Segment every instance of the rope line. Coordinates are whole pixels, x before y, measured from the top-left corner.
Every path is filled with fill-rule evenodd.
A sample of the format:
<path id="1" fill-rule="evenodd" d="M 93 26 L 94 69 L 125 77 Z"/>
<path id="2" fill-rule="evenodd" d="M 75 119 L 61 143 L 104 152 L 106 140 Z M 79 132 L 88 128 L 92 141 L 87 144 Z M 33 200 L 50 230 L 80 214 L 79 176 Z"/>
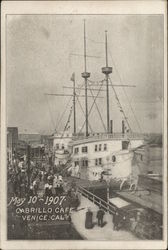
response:
<path id="1" fill-rule="evenodd" d="M 103 84 L 103 81 L 102 84 L 100 87 L 98 92 L 97 93 L 96 97 L 95 97 L 91 107 L 89 111 L 88 116 L 88 118 L 93 108 L 95 101 L 99 94 Z M 83 128 L 86 122 L 86 120 L 85 120 L 83 125 L 80 131 L 80 133 Z"/>
<path id="2" fill-rule="evenodd" d="M 128 121 L 128 118 L 126 116 L 121 104 L 119 99 L 117 95 L 117 93 L 113 85 L 112 86 L 112 82 L 110 76 L 109 78 L 110 82 L 111 84 L 110 84 L 114 92 L 116 100 L 117 100 L 120 110 L 121 111 L 128 126 L 130 130 L 131 132 L 132 130 Z"/>
<path id="3" fill-rule="evenodd" d="M 105 79 L 98 81 L 93 81 L 88 79 L 88 82 L 92 84 L 89 84 L 89 86 L 94 86 L 95 84 L 95 86 L 99 85 L 99 87 L 101 83 L 105 81 Z"/>
<path id="4" fill-rule="evenodd" d="M 122 88 L 123 90 L 128 102 L 130 108 L 133 114 L 135 120 L 141 133 L 142 133 L 142 130 L 139 122 L 136 116 L 130 101 L 126 92 L 125 88 L 123 86 Z M 119 82 L 120 80 L 121 85 L 123 85 L 123 83 L 119 72 L 115 63 L 111 54 L 111 52 L 109 48 L 110 56 L 114 65 L 116 71 L 119 77 Z"/>
<path id="5" fill-rule="evenodd" d="M 76 96 L 77 98 L 77 100 L 81 109 L 83 114 L 84 114 L 84 118 L 85 117 L 85 113 L 81 104 L 79 100 L 78 96 Z M 86 120 L 85 120 L 83 125 L 79 132 L 80 133 L 82 131 L 85 124 Z M 92 128 L 89 122 L 88 121 L 88 125 L 91 131 L 92 132 L 93 132 Z"/>
<path id="6" fill-rule="evenodd" d="M 72 96 L 71 96 L 68 101 L 66 106 L 58 122 L 56 129 L 57 132 L 58 130 L 59 125 L 62 120 L 63 117 L 65 113 L 72 98 Z"/>
<path id="7" fill-rule="evenodd" d="M 105 132 L 106 132 L 106 127 L 102 118 L 100 111 L 96 102 L 96 99 L 95 101 L 95 105 L 99 115 L 101 121 Z M 93 92 L 90 88 L 89 88 L 90 91 L 93 99 L 94 101 Z M 100 88 L 99 91 L 100 93 Z M 97 97 L 96 96 L 96 98 L 97 98 Z"/>

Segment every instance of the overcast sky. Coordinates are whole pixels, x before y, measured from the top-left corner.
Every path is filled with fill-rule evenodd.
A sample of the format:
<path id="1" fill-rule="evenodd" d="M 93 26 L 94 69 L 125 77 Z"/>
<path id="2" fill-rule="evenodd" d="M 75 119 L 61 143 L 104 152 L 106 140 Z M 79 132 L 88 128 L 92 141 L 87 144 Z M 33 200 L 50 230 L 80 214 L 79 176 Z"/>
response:
<path id="1" fill-rule="evenodd" d="M 7 20 L 7 120 L 8 126 L 15 126 L 19 127 L 19 132 L 25 129 L 42 133 L 52 133 L 57 127 L 57 130 L 63 130 L 68 116 L 72 101 L 70 103 L 68 108 L 63 117 L 62 122 L 58 124 L 60 118 L 70 97 L 65 97 L 45 96 L 44 93 L 71 93 L 72 89 L 63 89 L 62 86 L 72 86 L 70 79 L 73 72 L 75 72 L 76 82 L 77 86 L 83 84 L 83 80 L 80 73 L 84 71 L 83 58 L 81 55 L 83 54 L 83 19 L 86 18 L 87 54 L 95 57 L 87 57 L 87 69 L 91 74 L 90 80 L 97 81 L 104 79 L 101 69 L 105 64 L 104 31 L 108 29 L 108 56 L 109 66 L 113 66 L 113 72 L 110 76 L 114 84 L 128 84 L 136 85 L 136 87 L 126 88 L 124 93 L 123 88 L 116 87 L 117 93 L 133 130 L 138 132 L 139 128 L 136 121 L 137 119 L 143 132 L 161 132 L 162 126 L 163 79 L 163 20 L 161 16 L 157 15 L 85 15 L 8 15 Z M 115 131 L 120 131 L 121 127 L 122 113 L 119 111 L 114 94 L 110 87 L 110 119 L 113 119 Z M 92 127 L 96 131 L 102 131 L 104 130 L 95 107 L 89 117 L 89 121 Z M 106 99 L 99 99 L 97 103 L 102 114 L 105 125 L 106 123 Z M 77 105 L 77 127 L 78 129 L 83 125 L 84 117 L 79 105 Z M 89 108 L 92 104 L 93 100 L 89 97 Z M 73 131 L 73 116 L 71 122 L 71 128 Z M 136 120 L 131 110 L 133 109 L 136 116 Z M 82 105 L 84 105 L 84 98 L 81 98 Z M 101 92 L 101 96 L 105 96 L 105 92 Z M 131 104 L 132 108 L 128 105 L 128 99 Z M 70 54 L 79 54 L 78 56 Z"/>

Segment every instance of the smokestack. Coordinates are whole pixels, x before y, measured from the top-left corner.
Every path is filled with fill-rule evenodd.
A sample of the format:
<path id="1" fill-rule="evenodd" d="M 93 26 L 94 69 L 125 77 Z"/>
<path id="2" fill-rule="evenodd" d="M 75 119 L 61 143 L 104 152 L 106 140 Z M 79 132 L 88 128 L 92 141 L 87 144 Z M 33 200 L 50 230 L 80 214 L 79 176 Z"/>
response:
<path id="1" fill-rule="evenodd" d="M 113 134 L 113 120 L 110 120 L 110 133 Z"/>
<path id="2" fill-rule="evenodd" d="M 123 119 L 122 122 L 122 134 L 125 134 L 125 123 Z"/>

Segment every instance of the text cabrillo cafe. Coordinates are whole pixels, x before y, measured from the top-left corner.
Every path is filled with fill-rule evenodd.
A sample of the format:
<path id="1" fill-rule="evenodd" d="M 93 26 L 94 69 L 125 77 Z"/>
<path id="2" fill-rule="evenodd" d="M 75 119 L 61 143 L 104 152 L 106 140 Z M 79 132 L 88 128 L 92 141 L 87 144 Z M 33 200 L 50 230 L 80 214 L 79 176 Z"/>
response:
<path id="1" fill-rule="evenodd" d="M 15 209 L 15 215 L 21 217 L 23 221 L 27 222 L 58 221 L 65 221 L 69 219 L 69 215 L 71 211 L 71 209 L 68 202 L 67 201 L 67 197 L 65 196 L 58 196 L 52 197 L 40 198 L 36 196 L 32 197 L 31 197 L 27 200 L 28 199 L 21 200 L 21 198 L 14 197 L 13 196 L 8 205 L 9 206 L 13 205 Z"/>
<path id="2" fill-rule="evenodd" d="M 30 207 L 32 208 L 27 207 L 25 208 L 16 208 L 16 214 L 21 215 L 24 222 L 25 220 L 32 221 L 39 221 L 56 220 L 67 220 L 68 218 L 69 213 L 71 209 L 68 207 L 64 208 L 62 207 L 58 207 L 54 208 L 50 207 L 46 208 L 47 207 L 40 208 L 42 207 Z"/>

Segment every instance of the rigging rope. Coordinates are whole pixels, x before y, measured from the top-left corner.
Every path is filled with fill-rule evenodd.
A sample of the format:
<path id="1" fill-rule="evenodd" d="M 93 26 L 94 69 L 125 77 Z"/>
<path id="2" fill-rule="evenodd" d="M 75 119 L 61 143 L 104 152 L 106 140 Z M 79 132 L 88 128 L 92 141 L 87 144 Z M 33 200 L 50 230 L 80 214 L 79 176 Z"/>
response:
<path id="1" fill-rule="evenodd" d="M 136 116 L 130 101 L 127 94 L 125 89 L 123 88 L 125 87 L 122 88 L 126 97 L 131 110 L 134 116 L 134 118 L 136 122 L 141 133 L 142 133 L 142 130 L 139 122 Z M 123 85 L 123 83 L 120 75 L 115 63 L 111 54 L 111 52 L 109 48 L 110 56 L 111 58 L 116 71 L 119 77 L 119 82 L 120 80 L 121 85 Z"/>
<path id="2" fill-rule="evenodd" d="M 68 119 L 64 128 L 63 133 L 64 135 L 64 133 L 69 127 L 68 126 L 70 122 L 70 117 L 71 119 L 73 104 L 70 109 L 70 113 L 69 114 Z"/>
<path id="3" fill-rule="evenodd" d="M 139 122 L 132 106 L 127 94 L 125 89 L 123 88 L 122 88 L 128 102 L 129 106 L 131 110 L 135 120 L 138 126 L 140 132 L 142 133 L 142 130 Z M 121 85 L 123 85 L 121 77 L 115 63 L 111 54 L 111 52 L 109 48 L 110 56 L 114 65 L 116 71 L 119 77 L 119 78 Z M 96 44 L 105 44 L 105 42 L 101 41 L 103 42 L 99 42 L 94 40 L 87 37 L 86 38 L 87 40 L 92 42 Z M 93 82 L 91 83 L 95 83 L 97 82 Z"/>
<path id="4" fill-rule="evenodd" d="M 66 106 L 58 122 L 56 129 L 58 132 L 58 129 L 59 125 L 62 120 L 63 117 L 65 113 L 72 98 L 72 96 L 71 96 L 68 101 Z"/>
<path id="5" fill-rule="evenodd" d="M 112 84 L 110 84 L 114 92 L 116 100 L 117 100 L 120 110 L 120 113 L 121 111 L 127 124 L 131 132 L 132 130 L 128 121 L 128 118 L 126 116 L 121 104 L 118 97 L 115 89 L 113 85 L 110 77 L 109 76 L 110 83 Z"/>
<path id="6" fill-rule="evenodd" d="M 100 118 L 105 132 L 108 131 L 106 130 L 106 127 L 102 118 L 101 114 L 98 107 L 98 105 L 97 106 L 96 99 L 95 99 L 95 105 L 98 112 Z M 90 90 L 92 97 L 94 101 L 94 97 L 93 97 L 93 91 L 89 88 L 89 90 Z M 100 92 L 100 89 L 99 89 L 99 92 Z M 97 98 L 97 97 L 96 97 Z"/>
<path id="7" fill-rule="evenodd" d="M 84 115 L 85 118 L 85 113 L 81 104 L 79 100 L 78 96 L 76 96 L 77 98 L 77 100 L 82 111 Z M 79 132 L 80 133 L 82 131 L 85 124 L 86 120 L 85 120 L 83 125 Z M 88 125 L 91 131 L 92 133 L 93 131 L 89 122 L 88 121 Z"/>
<path id="8" fill-rule="evenodd" d="M 85 117 L 85 113 L 81 104 L 79 100 L 79 98 L 76 93 L 76 89 L 75 92 L 75 96 L 78 102 L 83 114 L 84 114 L 84 118 Z M 83 86 L 84 86 L 84 83 L 79 84 L 81 85 L 78 84 L 78 88 L 80 89 L 77 90 L 78 94 L 79 95 L 81 91 Z M 89 122 L 88 121 L 88 125 L 91 131 L 92 132 L 93 132 L 92 128 Z M 81 131 L 80 129 L 79 134 Z M 74 107 L 74 104 L 73 105 Z"/>
<path id="9" fill-rule="evenodd" d="M 89 111 L 88 116 L 89 116 L 93 108 L 95 101 L 99 94 L 103 84 L 104 80 L 103 79 L 102 84 L 100 87 L 98 92 L 97 93 L 96 97 L 95 97 L 91 107 Z M 86 120 L 85 120 L 83 125 L 80 131 L 81 132 L 86 122 Z M 93 131 L 92 130 L 92 132 L 93 132 Z"/>
<path id="10" fill-rule="evenodd" d="M 105 79 L 98 81 L 93 81 L 88 79 L 88 82 L 93 84 L 87 84 L 90 86 L 94 86 L 95 84 L 95 86 L 99 85 L 99 87 L 101 83 L 105 81 Z"/>
<path id="11" fill-rule="evenodd" d="M 70 113 L 69 114 L 68 119 L 64 128 L 63 132 L 61 136 L 61 140 L 63 138 L 64 132 L 67 131 L 65 130 L 69 128 L 68 125 L 70 123 L 70 119 L 72 114 L 73 106 L 74 108 L 74 103 L 73 103 L 70 109 Z M 72 98 L 72 95 L 69 99 L 69 100 L 66 106 L 65 110 L 62 115 L 59 122 L 60 124 L 61 119 L 62 121 L 63 116 L 65 113 Z M 78 98 L 76 94 L 76 90 L 75 92 L 75 96 Z M 79 94 L 80 92 L 81 88 L 80 90 L 79 88 Z"/>
<path id="12" fill-rule="evenodd" d="M 62 134 L 61 133 L 61 137 L 59 143 L 60 143 L 64 135 L 64 133 L 69 127 L 68 126 L 70 122 L 70 117 L 71 119 L 73 104 L 70 109 L 70 113 L 69 114 L 68 119 L 65 126 Z"/>

